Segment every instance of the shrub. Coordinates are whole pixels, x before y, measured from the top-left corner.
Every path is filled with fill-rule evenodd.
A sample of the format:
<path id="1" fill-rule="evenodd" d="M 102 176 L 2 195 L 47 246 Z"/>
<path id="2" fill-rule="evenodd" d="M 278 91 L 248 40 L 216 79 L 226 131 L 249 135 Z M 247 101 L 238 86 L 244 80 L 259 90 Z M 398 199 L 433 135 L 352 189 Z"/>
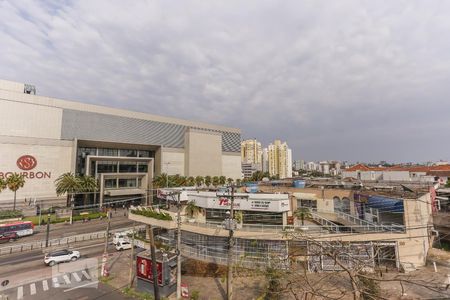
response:
<path id="1" fill-rule="evenodd" d="M 22 212 L 17 210 L 7 210 L 5 211 L 0 211 L 0 220 L 4 219 L 17 218 L 22 218 L 23 216 Z"/>
<path id="2" fill-rule="evenodd" d="M 131 210 L 132 215 L 133 214 L 140 215 L 147 217 L 153 218 L 155 219 L 168 221 L 172 221 L 173 219 L 171 215 L 167 213 L 160 213 L 152 209 L 144 209 L 142 210 Z"/>

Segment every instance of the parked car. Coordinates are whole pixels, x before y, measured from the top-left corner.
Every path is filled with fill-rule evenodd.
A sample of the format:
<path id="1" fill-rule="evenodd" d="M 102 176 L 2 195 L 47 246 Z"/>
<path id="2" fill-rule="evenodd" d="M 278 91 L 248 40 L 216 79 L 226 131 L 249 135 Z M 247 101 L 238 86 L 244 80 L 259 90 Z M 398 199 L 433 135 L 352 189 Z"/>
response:
<path id="1" fill-rule="evenodd" d="M 0 243 L 11 242 L 17 240 L 19 237 L 17 233 L 15 232 L 5 232 L 7 233 L 0 234 Z"/>
<path id="2" fill-rule="evenodd" d="M 79 258 L 80 258 L 80 252 L 78 251 L 69 250 L 65 249 L 66 250 L 60 250 L 52 252 L 49 253 L 45 255 L 44 259 L 44 263 L 49 266 L 52 266 L 56 264 L 64 262 L 75 261 Z"/>
<path id="3" fill-rule="evenodd" d="M 132 247 L 131 243 L 127 241 L 119 241 L 116 245 L 115 247 L 117 251 L 123 251 L 121 250 L 131 249 Z"/>

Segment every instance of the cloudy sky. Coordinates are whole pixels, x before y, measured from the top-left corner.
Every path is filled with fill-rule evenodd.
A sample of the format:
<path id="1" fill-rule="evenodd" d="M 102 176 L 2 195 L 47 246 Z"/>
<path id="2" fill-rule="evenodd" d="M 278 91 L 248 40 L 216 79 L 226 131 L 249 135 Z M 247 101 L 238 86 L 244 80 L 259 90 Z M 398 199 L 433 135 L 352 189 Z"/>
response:
<path id="1" fill-rule="evenodd" d="M 294 159 L 316 160 L 335 159 L 354 161 L 405 161 L 450 160 L 450 1 L 390 1 L 333 1 L 323 0 L 299 1 L 169 1 L 50 1 L 0 0 L 0 78 L 37 85 L 37 94 L 225 125 L 242 128 L 243 138 L 256 138 L 266 144 L 276 138 L 286 140 L 292 149 Z"/>

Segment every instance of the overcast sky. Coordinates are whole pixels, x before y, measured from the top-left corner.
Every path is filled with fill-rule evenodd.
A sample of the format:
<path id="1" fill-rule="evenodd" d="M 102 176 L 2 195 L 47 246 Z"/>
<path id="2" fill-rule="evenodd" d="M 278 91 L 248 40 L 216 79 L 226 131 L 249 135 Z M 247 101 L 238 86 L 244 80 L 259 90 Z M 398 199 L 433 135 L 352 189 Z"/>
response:
<path id="1" fill-rule="evenodd" d="M 0 1 L 0 78 L 34 84 L 38 94 L 42 95 L 226 125 L 241 128 L 243 138 L 258 138 L 264 145 L 277 138 L 287 141 L 293 152 L 293 159 L 318 160 L 334 159 L 354 161 L 407 161 L 450 160 L 450 1 L 379 1 L 331 1 L 325 0 L 297 1 L 99 1 Z"/>

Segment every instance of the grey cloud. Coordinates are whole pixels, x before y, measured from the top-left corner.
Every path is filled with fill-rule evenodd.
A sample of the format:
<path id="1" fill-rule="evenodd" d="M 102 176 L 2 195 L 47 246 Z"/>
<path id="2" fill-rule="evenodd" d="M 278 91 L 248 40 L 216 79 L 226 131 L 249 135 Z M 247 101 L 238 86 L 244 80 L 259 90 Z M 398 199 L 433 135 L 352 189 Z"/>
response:
<path id="1" fill-rule="evenodd" d="M 276 138 L 286 140 L 293 149 L 293 158 L 317 159 L 421 161 L 450 158 L 447 150 L 450 143 L 441 137 L 449 130 L 450 59 L 449 20 L 450 3 L 441 1 L 304 1 L 178 1 L 68 1 L 57 4 L 38 1 L 0 1 L 0 73 L 2 78 L 36 84 L 39 94 L 239 127 L 243 130 L 243 137 L 256 137 L 266 144 Z M 441 140 L 438 147 L 432 145 L 435 140 Z"/>

